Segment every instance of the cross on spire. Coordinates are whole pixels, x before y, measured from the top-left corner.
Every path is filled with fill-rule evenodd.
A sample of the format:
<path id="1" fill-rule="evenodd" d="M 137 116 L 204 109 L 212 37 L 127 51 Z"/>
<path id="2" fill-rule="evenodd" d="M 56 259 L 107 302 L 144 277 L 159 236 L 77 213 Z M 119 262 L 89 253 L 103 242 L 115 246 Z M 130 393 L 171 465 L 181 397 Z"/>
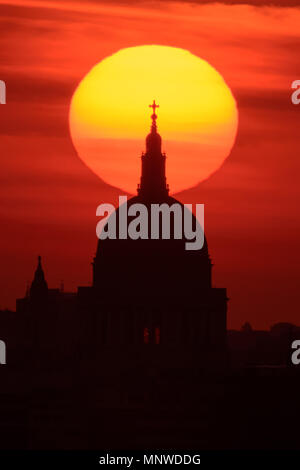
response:
<path id="1" fill-rule="evenodd" d="M 153 109 L 153 113 L 155 116 L 155 111 L 157 107 L 158 109 L 159 105 L 156 104 L 154 99 L 153 102 L 151 105 L 148 106 L 151 107 Z"/>
<path id="2" fill-rule="evenodd" d="M 148 106 L 153 109 L 153 114 L 151 115 L 152 123 L 152 132 L 156 132 L 156 122 L 157 116 L 155 112 L 156 108 L 160 107 L 159 106 L 159 105 L 155 103 L 155 100 L 153 100 L 153 103 Z"/>

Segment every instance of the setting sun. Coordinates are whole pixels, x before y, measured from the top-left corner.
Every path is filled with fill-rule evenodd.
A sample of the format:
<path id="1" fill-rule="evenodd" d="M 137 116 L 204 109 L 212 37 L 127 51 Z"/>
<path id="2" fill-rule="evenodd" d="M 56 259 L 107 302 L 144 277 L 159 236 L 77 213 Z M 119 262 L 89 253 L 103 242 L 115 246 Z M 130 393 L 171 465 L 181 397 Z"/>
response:
<path id="1" fill-rule="evenodd" d="M 103 60 L 91 69 L 79 84 L 73 96 L 70 109 L 70 129 L 73 142 L 80 157 L 90 169 L 106 182 L 130 193 L 135 193 L 140 173 L 139 156 L 144 149 L 144 139 L 149 131 L 151 110 L 147 107 L 155 99 L 160 105 L 158 112 L 158 130 L 163 140 L 163 149 L 167 154 L 167 179 L 172 193 L 194 186 L 217 170 L 228 155 L 233 145 L 237 130 L 238 116 L 236 104 L 232 94 L 221 75 L 205 61 L 185 50 L 172 47 L 153 45 L 148 45 L 123 49 Z"/>

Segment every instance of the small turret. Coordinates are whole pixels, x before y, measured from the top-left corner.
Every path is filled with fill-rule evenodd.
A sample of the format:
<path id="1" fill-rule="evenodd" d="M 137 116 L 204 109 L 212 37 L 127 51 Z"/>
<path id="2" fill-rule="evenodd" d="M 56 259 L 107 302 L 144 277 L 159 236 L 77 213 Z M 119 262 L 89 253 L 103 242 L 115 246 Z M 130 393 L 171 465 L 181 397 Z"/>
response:
<path id="1" fill-rule="evenodd" d="M 38 264 L 35 272 L 33 281 L 30 288 L 30 298 L 33 299 L 42 300 L 46 298 L 48 294 L 48 287 L 47 283 L 45 279 L 44 272 L 42 268 L 41 261 L 41 256 L 38 256 Z"/>

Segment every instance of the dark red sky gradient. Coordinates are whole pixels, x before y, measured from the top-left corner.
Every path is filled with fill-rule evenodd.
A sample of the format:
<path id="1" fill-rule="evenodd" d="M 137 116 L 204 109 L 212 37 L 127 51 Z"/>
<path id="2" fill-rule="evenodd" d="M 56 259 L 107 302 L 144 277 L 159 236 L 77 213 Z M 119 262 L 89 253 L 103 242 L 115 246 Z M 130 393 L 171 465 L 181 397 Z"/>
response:
<path id="1" fill-rule="evenodd" d="M 68 126 L 68 112 L 71 96 L 80 80 L 94 64 L 121 48 L 152 43 L 185 48 L 211 63 L 224 77 L 237 100 L 240 116 L 239 132 L 234 149 L 220 170 L 198 187 L 180 194 L 178 199 L 187 203 L 205 203 L 205 229 L 214 266 L 214 285 L 228 288 L 229 304 L 228 323 L 230 327 L 238 327 L 248 319 L 258 329 L 279 321 L 291 321 L 299 324 L 299 270 L 300 260 L 299 239 L 300 232 L 299 209 L 300 144 L 299 139 L 300 106 L 291 105 L 291 82 L 300 78 L 299 48 L 300 44 L 300 8 L 283 7 L 297 2 L 251 2 L 241 5 L 228 1 L 217 4 L 210 2 L 139 2 L 7 1 L 1 2 L 0 77 L 7 84 L 7 105 L 0 105 L 0 153 L 1 233 L 0 308 L 14 308 L 16 298 L 24 295 L 27 281 L 31 281 L 38 253 L 42 255 L 48 283 L 52 287 L 59 286 L 62 279 L 68 291 L 91 281 L 91 263 L 96 247 L 96 206 L 102 202 L 116 202 L 120 191 L 103 183 L 78 158 L 70 140 Z M 271 3 L 279 6 L 266 7 Z"/>

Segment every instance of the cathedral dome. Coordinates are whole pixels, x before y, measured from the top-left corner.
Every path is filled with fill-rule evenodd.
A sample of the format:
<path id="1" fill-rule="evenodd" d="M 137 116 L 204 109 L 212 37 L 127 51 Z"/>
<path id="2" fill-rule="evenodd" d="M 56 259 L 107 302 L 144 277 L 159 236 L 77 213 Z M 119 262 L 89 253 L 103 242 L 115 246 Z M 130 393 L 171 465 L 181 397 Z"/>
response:
<path id="1" fill-rule="evenodd" d="M 124 206 L 119 207 L 110 217 L 115 221 L 116 230 L 114 238 L 99 239 L 97 250 L 93 265 L 93 284 L 96 292 L 100 295 L 106 295 L 113 302 L 127 299 L 148 298 L 149 302 L 156 301 L 158 297 L 162 303 L 182 296 L 186 302 L 186 292 L 190 293 L 192 297 L 199 296 L 199 291 L 211 288 L 211 264 L 206 240 L 199 223 L 194 215 L 181 203 L 168 195 L 168 188 L 165 175 L 165 155 L 161 153 L 161 138 L 156 129 L 156 114 L 153 112 L 151 133 L 146 137 L 146 153 L 142 155 L 142 169 L 141 182 L 138 188 L 138 195 L 129 200 L 125 209 L 127 216 L 126 235 L 132 221 L 136 216 L 128 216 L 129 210 L 134 204 L 143 204 L 147 209 L 146 221 L 147 231 L 147 236 L 133 238 L 120 236 L 120 211 L 124 212 Z M 156 238 L 152 236 L 152 226 L 151 209 L 153 204 L 169 206 L 168 231 L 170 231 L 168 239 L 162 235 L 162 223 Z M 190 221 L 192 231 L 202 234 L 203 245 L 201 249 L 187 249 L 187 243 L 194 241 L 187 238 L 184 223 L 186 210 Z M 175 204 L 181 218 L 176 218 L 175 211 L 169 209 Z M 103 230 L 108 232 L 109 218 Z M 116 299 L 115 288 L 118 283 L 118 295 Z M 178 236 L 178 227 L 181 227 L 181 237 Z M 154 111 L 157 106 L 153 101 Z M 132 286 L 132 291 L 127 287 Z"/>
<path id="2" fill-rule="evenodd" d="M 120 207 L 109 217 L 115 217 L 117 239 L 99 239 L 97 250 L 93 265 L 94 271 L 94 286 L 99 294 L 109 295 L 115 302 L 115 288 L 118 281 L 119 298 L 124 300 L 132 297 L 149 298 L 150 303 L 158 298 L 162 301 L 170 301 L 171 297 L 178 298 L 182 296 L 186 297 L 186 293 L 190 292 L 193 298 L 199 295 L 199 291 L 211 288 L 211 261 L 209 256 L 207 242 L 205 236 L 203 247 L 199 250 L 186 250 L 187 239 L 184 235 L 181 239 L 174 238 L 174 219 L 171 217 L 170 239 L 138 239 L 134 240 L 130 238 L 122 239 L 118 238 Z M 142 203 L 147 207 L 150 215 L 150 203 L 145 202 L 139 195 L 130 199 L 127 203 L 127 210 L 133 205 Z M 170 206 L 178 203 L 182 211 L 187 210 L 180 202 L 168 195 L 164 200 L 159 200 L 160 205 L 164 203 Z M 193 227 L 199 224 L 196 217 L 192 214 Z M 151 221 L 149 214 L 148 224 L 149 235 L 151 232 Z M 128 217 L 128 226 L 134 217 Z M 132 286 L 132 291 L 128 290 L 128 285 Z"/>
<path id="3" fill-rule="evenodd" d="M 111 251 L 110 255 L 125 256 L 131 256 L 139 247 L 142 251 L 146 250 L 150 250 L 152 256 L 157 253 L 171 256 L 175 258 L 181 254 L 186 252 L 191 254 L 195 257 L 202 258 L 209 258 L 207 241 L 205 235 L 202 248 L 198 250 L 186 250 L 186 244 L 189 240 L 184 234 L 184 222 L 182 216 L 182 238 L 178 239 L 174 236 L 175 228 L 175 222 L 172 212 L 170 220 L 170 239 L 165 239 L 160 236 L 157 240 L 151 239 L 151 204 L 166 204 L 170 207 L 176 204 L 181 208 L 183 217 L 185 211 L 191 212 L 179 201 L 170 196 L 158 200 L 154 200 L 150 202 L 139 196 L 135 196 L 127 201 L 127 211 L 133 204 L 142 204 L 146 206 L 148 210 L 148 228 L 149 238 L 133 240 L 128 237 L 126 240 L 122 239 L 118 236 L 119 232 L 120 208 L 119 206 L 111 216 L 116 219 L 116 239 L 106 238 L 105 240 L 99 239 L 97 250 L 96 257 L 101 256 L 105 250 Z M 199 224 L 196 217 L 191 213 L 193 231 Z M 135 217 L 127 216 L 127 230 L 130 223 Z M 107 223 L 102 230 L 108 231 Z M 122 254 L 123 249 L 126 251 Z M 151 242 L 154 242 L 151 247 Z M 152 247 L 155 252 L 152 252 Z"/>

